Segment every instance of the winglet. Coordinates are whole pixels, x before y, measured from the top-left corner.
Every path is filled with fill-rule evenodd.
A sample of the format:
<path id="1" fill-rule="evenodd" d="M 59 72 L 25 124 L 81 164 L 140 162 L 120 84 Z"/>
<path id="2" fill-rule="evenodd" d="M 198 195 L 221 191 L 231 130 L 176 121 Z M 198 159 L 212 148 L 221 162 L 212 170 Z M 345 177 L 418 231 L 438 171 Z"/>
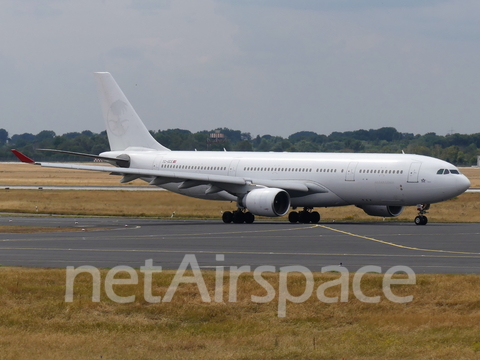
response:
<path id="1" fill-rule="evenodd" d="M 14 149 L 11 149 L 12 153 L 21 161 L 25 163 L 31 163 L 31 164 L 35 163 L 35 161 L 22 153 Z"/>

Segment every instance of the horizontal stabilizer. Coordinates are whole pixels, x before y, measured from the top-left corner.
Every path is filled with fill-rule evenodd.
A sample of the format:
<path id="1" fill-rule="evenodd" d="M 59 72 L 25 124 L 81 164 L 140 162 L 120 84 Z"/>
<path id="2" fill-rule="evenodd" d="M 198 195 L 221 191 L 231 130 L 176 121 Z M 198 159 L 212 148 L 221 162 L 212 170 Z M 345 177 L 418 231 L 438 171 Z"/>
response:
<path id="1" fill-rule="evenodd" d="M 39 151 L 44 151 L 64 154 L 69 155 L 84 157 L 96 159 L 103 160 L 110 162 L 119 166 L 120 167 L 129 167 L 130 165 L 130 159 L 117 157 L 117 158 L 108 157 L 96 155 L 94 154 L 90 154 L 75 152 L 61 150 L 51 149 L 36 149 Z"/>

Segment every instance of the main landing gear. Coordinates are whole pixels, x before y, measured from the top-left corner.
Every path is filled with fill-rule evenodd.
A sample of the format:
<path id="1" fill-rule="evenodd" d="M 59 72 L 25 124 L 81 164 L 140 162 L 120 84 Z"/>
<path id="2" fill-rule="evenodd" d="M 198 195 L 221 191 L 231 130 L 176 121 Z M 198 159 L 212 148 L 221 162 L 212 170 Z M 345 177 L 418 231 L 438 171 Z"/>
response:
<path id="1" fill-rule="evenodd" d="M 311 211 L 314 209 L 310 208 L 306 208 L 306 206 L 302 211 L 298 212 L 294 211 L 290 212 L 289 217 L 289 221 L 292 223 L 297 223 L 297 222 L 306 224 L 311 223 L 315 224 L 319 222 L 320 220 L 320 214 L 316 211 Z"/>
<path id="2" fill-rule="evenodd" d="M 419 213 L 418 216 L 416 216 L 414 221 L 416 225 L 425 225 L 428 223 L 428 219 L 425 215 L 429 209 L 430 208 L 430 204 L 420 204 L 416 206 Z"/>
<path id="3" fill-rule="evenodd" d="M 235 211 L 231 212 L 229 211 L 225 211 L 222 216 L 222 219 L 224 223 L 238 223 L 236 224 L 246 223 L 250 224 L 254 222 L 255 218 L 255 217 L 252 213 L 245 210 L 246 209 L 240 209 L 240 208 Z"/>

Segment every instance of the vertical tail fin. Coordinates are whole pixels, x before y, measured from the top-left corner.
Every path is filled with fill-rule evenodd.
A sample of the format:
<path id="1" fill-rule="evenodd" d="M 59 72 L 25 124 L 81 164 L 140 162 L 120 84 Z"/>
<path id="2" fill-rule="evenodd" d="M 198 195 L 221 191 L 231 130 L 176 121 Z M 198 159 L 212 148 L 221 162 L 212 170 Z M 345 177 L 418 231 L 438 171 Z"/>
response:
<path id="1" fill-rule="evenodd" d="M 97 72 L 95 75 L 98 85 L 104 119 L 111 151 L 124 150 L 129 147 L 145 148 L 163 151 L 168 151 L 168 149 L 157 142 L 152 136 L 147 129 L 110 73 L 106 72 Z"/>

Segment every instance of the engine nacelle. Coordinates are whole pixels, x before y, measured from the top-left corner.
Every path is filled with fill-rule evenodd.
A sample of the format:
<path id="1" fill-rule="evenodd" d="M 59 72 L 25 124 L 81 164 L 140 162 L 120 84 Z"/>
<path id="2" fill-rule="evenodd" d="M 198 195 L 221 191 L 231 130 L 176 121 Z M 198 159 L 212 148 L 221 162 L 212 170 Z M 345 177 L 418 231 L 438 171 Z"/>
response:
<path id="1" fill-rule="evenodd" d="M 399 216 L 402 212 L 404 208 L 403 206 L 396 206 L 376 205 L 365 205 L 361 206 L 358 206 L 364 210 L 364 212 L 371 216 L 390 217 L 394 217 Z"/>
<path id="2" fill-rule="evenodd" d="M 278 188 L 262 188 L 253 190 L 245 195 L 241 203 L 252 213 L 256 215 L 272 217 L 281 216 L 285 215 L 288 211 L 290 207 L 290 196 L 286 191 Z"/>

